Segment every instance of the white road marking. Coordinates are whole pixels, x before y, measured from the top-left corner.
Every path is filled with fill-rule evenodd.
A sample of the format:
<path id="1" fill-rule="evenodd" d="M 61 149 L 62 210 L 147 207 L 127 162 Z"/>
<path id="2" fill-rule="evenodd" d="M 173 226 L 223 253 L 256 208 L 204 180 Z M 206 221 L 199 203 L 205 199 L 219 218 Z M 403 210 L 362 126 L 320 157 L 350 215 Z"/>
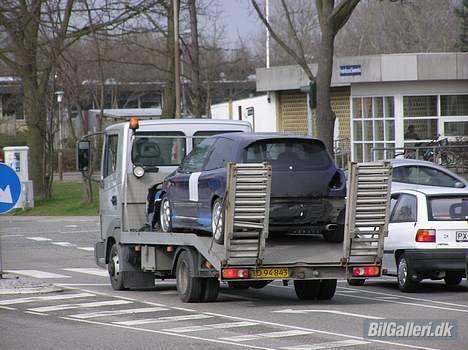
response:
<path id="1" fill-rule="evenodd" d="M 169 308 L 157 307 L 152 307 L 150 308 L 125 309 L 124 310 L 102 311 L 93 313 L 89 313 L 70 315 L 68 317 L 79 319 L 88 319 L 92 318 L 112 316 L 123 315 L 155 312 L 171 310 Z"/>
<path id="2" fill-rule="evenodd" d="M 72 321 L 79 322 L 96 325 L 105 326 L 117 327 L 118 328 L 130 330 L 156 334 L 160 334 L 195 340 L 199 341 L 203 341 L 213 343 L 234 346 L 241 347 L 250 349 L 267 350 L 274 350 L 276 349 L 265 347 L 252 345 L 250 344 L 235 343 L 224 341 L 218 339 L 206 338 L 185 334 L 178 334 L 143 328 L 134 327 L 95 321 L 75 319 L 67 317 L 61 317 L 61 319 Z"/>
<path id="3" fill-rule="evenodd" d="M 264 333 L 244 335 L 229 337 L 220 338 L 221 340 L 237 342 L 247 341 L 260 339 L 265 338 L 275 338 L 295 336 L 299 336 L 312 334 L 313 332 L 309 331 L 297 330 L 290 330 L 286 331 L 280 331 Z"/>
<path id="4" fill-rule="evenodd" d="M 99 286 L 107 286 L 111 283 L 54 283 L 55 285 L 63 287 L 82 287 Z"/>
<path id="5" fill-rule="evenodd" d="M 177 322 L 181 321 L 194 320 L 212 318 L 213 316 L 202 314 L 193 314 L 195 315 L 191 315 L 169 316 L 149 319 L 143 319 L 126 321 L 112 322 L 120 325 L 133 326 L 147 324 L 160 323 Z"/>
<path id="6" fill-rule="evenodd" d="M 77 249 L 85 251 L 90 251 L 88 252 L 94 251 L 94 247 L 77 247 Z"/>
<path id="7" fill-rule="evenodd" d="M 296 329 L 321 334 L 343 338 L 365 341 L 370 341 L 371 343 L 391 345 L 405 348 L 414 349 L 415 345 L 413 345 L 391 341 L 372 339 L 372 340 L 359 336 L 322 330 L 272 322 L 246 318 L 211 312 L 205 312 L 203 314 L 235 320 L 257 322 L 260 324 L 291 329 Z M 104 326 L 108 326 L 151 333 L 169 335 L 175 336 L 183 338 L 200 340 L 210 342 L 222 344 L 226 344 L 254 349 L 271 350 L 269 348 L 251 345 L 247 345 L 240 343 L 231 343 L 222 341 L 218 339 L 214 339 L 198 337 L 186 334 L 179 334 L 129 326 L 120 325 L 97 321 L 76 319 L 68 317 L 60 317 L 63 319 L 91 324 Z M 172 307 L 139 299 L 125 298 L 119 295 L 119 298 L 143 303 L 148 305 L 164 307 L 170 308 L 174 310 L 183 310 L 191 312 L 201 312 L 196 310 L 176 307 Z M 82 291 L 88 292 L 103 296 L 111 297 L 115 297 L 115 295 L 108 293 L 85 290 Z M 438 350 L 440 349 L 427 347 L 419 345 L 417 346 L 419 350 Z"/>
<path id="8" fill-rule="evenodd" d="M 464 309 L 459 309 L 444 307 L 432 305 L 418 303 L 414 303 L 395 300 L 389 299 L 380 299 L 381 301 L 405 305 L 420 307 L 448 311 L 453 311 L 457 312 L 468 313 L 468 310 Z M 369 297 L 354 295 L 342 294 L 337 292 L 336 294 L 344 296 L 347 296 L 351 298 L 356 298 L 375 301 L 377 299 L 374 297 Z"/>
<path id="9" fill-rule="evenodd" d="M 65 304 L 49 306 L 33 308 L 27 310 L 37 312 L 42 312 L 46 313 L 47 312 L 64 310 L 82 308 L 89 308 L 105 306 L 114 305 L 121 305 L 130 304 L 133 302 L 124 300 L 117 299 L 117 300 L 104 301 L 98 302 L 81 303 L 73 304 Z"/>
<path id="10" fill-rule="evenodd" d="M 4 300 L 0 300 L 0 305 L 7 305 L 20 304 L 41 301 L 60 300 L 64 300 L 78 298 L 83 298 L 88 297 L 95 296 L 95 294 L 89 293 L 78 293 L 74 294 L 55 295 L 47 296 L 40 296 L 21 298 L 12 299 Z"/>
<path id="11" fill-rule="evenodd" d="M 0 306 L 0 309 L 10 310 L 11 311 L 16 310 L 18 309 L 10 307 L 4 306 Z"/>
<path id="12" fill-rule="evenodd" d="M 44 237 L 25 237 L 26 239 L 36 241 L 51 241 L 52 239 Z"/>
<path id="13" fill-rule="evenodd" d="M 162 330 L 168 332 L 181 333 L 194 332 L 199 331 L 203 331 L 217 329 L 224 329 L 242 327 L 248 327 L 258 325 L 258 323 L 252 322 L 241 321 L 237 322 L 231 322 L 214 324 L 195 326 L 182 327 L 167 329 Z"/>
<path id="14" fill-rule="evenodd" d="M 75 247 L 76 245 L 69 242 L 51 242 L 51 244 L 52 244 L 64 247 Z"/>
<path id="15" fill-rule="evenodd" d="M 32 311 L 24 311 L 24 313 L 36 315 L 43 316 L 48 316 L 47 314 L 43 313 L 36 312 Z"/>
<path id="16" fill-rule="evenodd" d="M 65 268 L 61 270 L 86 274 L 94 275 L 103 277 L 107 277 L 109 276 L 107 270 L 99 268 Z"/>
<path id="17" fill-rule="evenodd" d="M 64 275 L 53 273 L 43 271 L 35 270 L 8 270 L 7 273 L 22 275 L 40 279 L 44 279 L 65 278 L 71 278 L 71 276 Z"/>
<path id="18" fill-rule="evenodd" d="M 0 235 L 1 238 L 9 238 L 20 237 L 24 237 L 24 234 L 12 234 L 10 235 Z"/>
<path id="19" fill-rule="evenodd" d="M 173 290 L 169 291 L 164 291 L 158 292 L 158 294 L 169 295 L 174 295 L 179 293 L 175 290 L 171 291 Z"/>
<path id="20" fill-rule="evenodd" d="M 306 345 L 302 345 L 287 347 L 282 347 L 281 350 L 315 350 L 332 349 L 341 348 L 360 345 L 370 344 L 370 342 L 350 339 L 351 340 L 336 341 L 321 343 Z"/>
<path id="21" fill-rule="evenodd" d="M 396 297 L 386 296 L 379 296 L 375 298 L 380 299 L 385 299 L 394 300 L 398 300 L 401 298 L 394 296 Z"/>
<path id="22" fill-rule="evenodd" d="M 301 314 L 310 313 L 326 313 L 339 315 L 348 316 L 367 319 L 385 319 L 382 317 L 374 316 L 370 315 L 354 313 L 347 312 L 336 310 L 332 310 L 312 309 L 286 309 L 282 310 L 277 310 L 272 312 L 279 313 Z"/>
<path id="23" fill-rule="evenodd" d="M 65 228 L 74 228 L 78 227 L 78 225 L 64 225 Z"/>
<path id="24" fill-rule="evenodd" d="M 339 289 L 352 290 L 366 293 L 385 296 L 396 297 L 402 299 L 414 300 L 415 301 L 421 302 L 421 301 L 433 303 L 450 306 L 454 306 L 468 308 L 468 304 L 461 304 L 448 302 L 444 302 L 430 299 L 420 298 L 407 296 L 402 294 L 398 295 L 389 293 L 382 292 L 378 292 L 362 289 L 356 289 L 345 287 L 341 287 L 337 289 Z M 342 292 L 341 290 L 339 291 Z"/>

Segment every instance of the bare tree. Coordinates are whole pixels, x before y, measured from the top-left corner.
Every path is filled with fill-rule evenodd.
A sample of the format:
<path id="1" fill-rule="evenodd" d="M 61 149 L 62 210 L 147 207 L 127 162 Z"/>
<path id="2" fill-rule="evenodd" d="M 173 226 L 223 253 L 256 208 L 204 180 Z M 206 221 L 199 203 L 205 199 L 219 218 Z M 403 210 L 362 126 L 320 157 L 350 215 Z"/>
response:
<path id="1" fill-rule="evenodd" d="M 320 37 L 317 76 L 313 74 L 309 66 L 303 45 L 298 35 L 298 31 L 294 24 L 294 19 L 285 0 L 281 0 L 281 4 L 292 35 L 292 45 L 281 37 L 277 33 L 266 19 L 256 0 L 251 0 L 253 6 L 259 17 L 270 33 L 272 37 L 294 60 L 303 70 L 311 82 L 316 82 L 317 88 L 317 103 L 315 123 L 315 135 L 323 140 L 329 150 L 333 153 L 333 135 L 335 115 L 331 107 L 330 98 L 330 89 L 333 63 L 334 45 L 335 38 L 340 29 L 346 24 L 355 8 L 358 4 L 360 0 L 345 0 L 341 1 L 329 0 L 316 0 L 316 9 L 320 26 Z"/>

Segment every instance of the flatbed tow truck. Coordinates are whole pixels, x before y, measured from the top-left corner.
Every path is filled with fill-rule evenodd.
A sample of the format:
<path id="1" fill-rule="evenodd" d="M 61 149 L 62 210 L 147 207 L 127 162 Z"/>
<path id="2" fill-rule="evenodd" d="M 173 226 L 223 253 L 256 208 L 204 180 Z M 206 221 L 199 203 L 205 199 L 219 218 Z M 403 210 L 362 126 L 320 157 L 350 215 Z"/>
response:
<path id="1" fill-rule="evenodd" d="M 194 129 L 229 130 L 235 126 L 233 121 L 213 127 L 213 122 L 196 120 L 176 121 L 149 120 L 140 122 L 137 129 L 128 122 L 110 126 L 104 132 L 100 199 L 101 233 L 95 248 L 96 264 L 107 267 L 112 285 L 115 290 L 151 288 L 161 280 L 175 278 L 179 296 L 185 302 L 211 302 L 217 299 L 220 283 L 227 283 L 229 287 L 238 289 L 261 288 L 275 280 L 281 280 L 286 285 L 292 280 L 298 298 L 324 300 L 334 297 L 337 279 L 369 279 L 380 277 L 384 237 L 387 233 L 390 197 L 391 167 L 389 162 L 371 163 L 350 163 L 348 176 L 344 241 L 340 243 L 327 243 L 320 235 L 287 235 L 280 237 L 268 237 L 268 220 L 271 177 L 271 168 L 267 163 L 249 164 L 229 164 L 227 190 L 224 201 L 224 245 L 219 244 L 210 236 L 187 232 L 164 233 L 144 226 L 147 221 L 148 190 L 165 175 L 162 169 L 147 169 L 143 176 L 136 177 L 131 155 L 135 135 L 139 133 L 161 139 L 177 136 L 173 142 L 179 146 L 185 141 L 185 154 L 190 151 L 190 142 L 195 140 Z M 91 155 L 89 141 L 85 138 L 78 145 L 79 168 L 85 172 Z M 174 145 L 170 152 L 174 157 Z"/>

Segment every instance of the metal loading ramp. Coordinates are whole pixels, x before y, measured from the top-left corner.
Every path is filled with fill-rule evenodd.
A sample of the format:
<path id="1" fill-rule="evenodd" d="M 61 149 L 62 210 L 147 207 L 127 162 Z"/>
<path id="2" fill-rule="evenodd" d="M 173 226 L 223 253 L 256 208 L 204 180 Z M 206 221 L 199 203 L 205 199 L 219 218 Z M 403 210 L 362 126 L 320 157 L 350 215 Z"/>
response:
<path id="1" fill-rule="evenodd" d="M 371 264 L 380 263 L 383 255 L 383 244 L 384 238 L 388 233 L 388 222 L 390 205 L 392 170 L 389 160 L 384 162 L 366 163 L 350 163 L 350 167 L 347 192 L 345 231 L 345 237 L 347 237 L 345 244 L 345 250 L 348 263 L 369 263 Z"/>
<path id="2" fill-rule="evenodd" d="M 232 265 L 254 264 L 258 265 L 262 264 L 265 243 L 268 233 L 270 199 L 271 185 L 271 166 L 267 163 L 228 163 L 227 193 L 225 205 L 225 223 L 224 232 L 225 266 Z"/>

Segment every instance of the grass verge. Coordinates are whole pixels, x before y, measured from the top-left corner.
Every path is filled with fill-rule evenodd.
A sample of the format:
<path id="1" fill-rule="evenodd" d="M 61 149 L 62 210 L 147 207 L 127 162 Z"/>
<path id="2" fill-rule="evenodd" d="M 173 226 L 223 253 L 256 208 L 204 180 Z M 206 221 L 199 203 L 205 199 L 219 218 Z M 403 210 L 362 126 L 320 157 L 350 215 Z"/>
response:
<path id="1" fill-rule="evenodd" d="M 91 216 L 98 215 L 99 211 L 99 193 L 97 185 L 93 183 L 93 202 L 90 204 L 83 203 L 83 186 L 81 183 L 69 182 L 54 182 L 52 198 L 44 200 L 35 200 L 35 207 L 33 208 L 23 210 L 21 209 L 17 209 L 11 212 L 10 215 L 21 216 Z"/>

